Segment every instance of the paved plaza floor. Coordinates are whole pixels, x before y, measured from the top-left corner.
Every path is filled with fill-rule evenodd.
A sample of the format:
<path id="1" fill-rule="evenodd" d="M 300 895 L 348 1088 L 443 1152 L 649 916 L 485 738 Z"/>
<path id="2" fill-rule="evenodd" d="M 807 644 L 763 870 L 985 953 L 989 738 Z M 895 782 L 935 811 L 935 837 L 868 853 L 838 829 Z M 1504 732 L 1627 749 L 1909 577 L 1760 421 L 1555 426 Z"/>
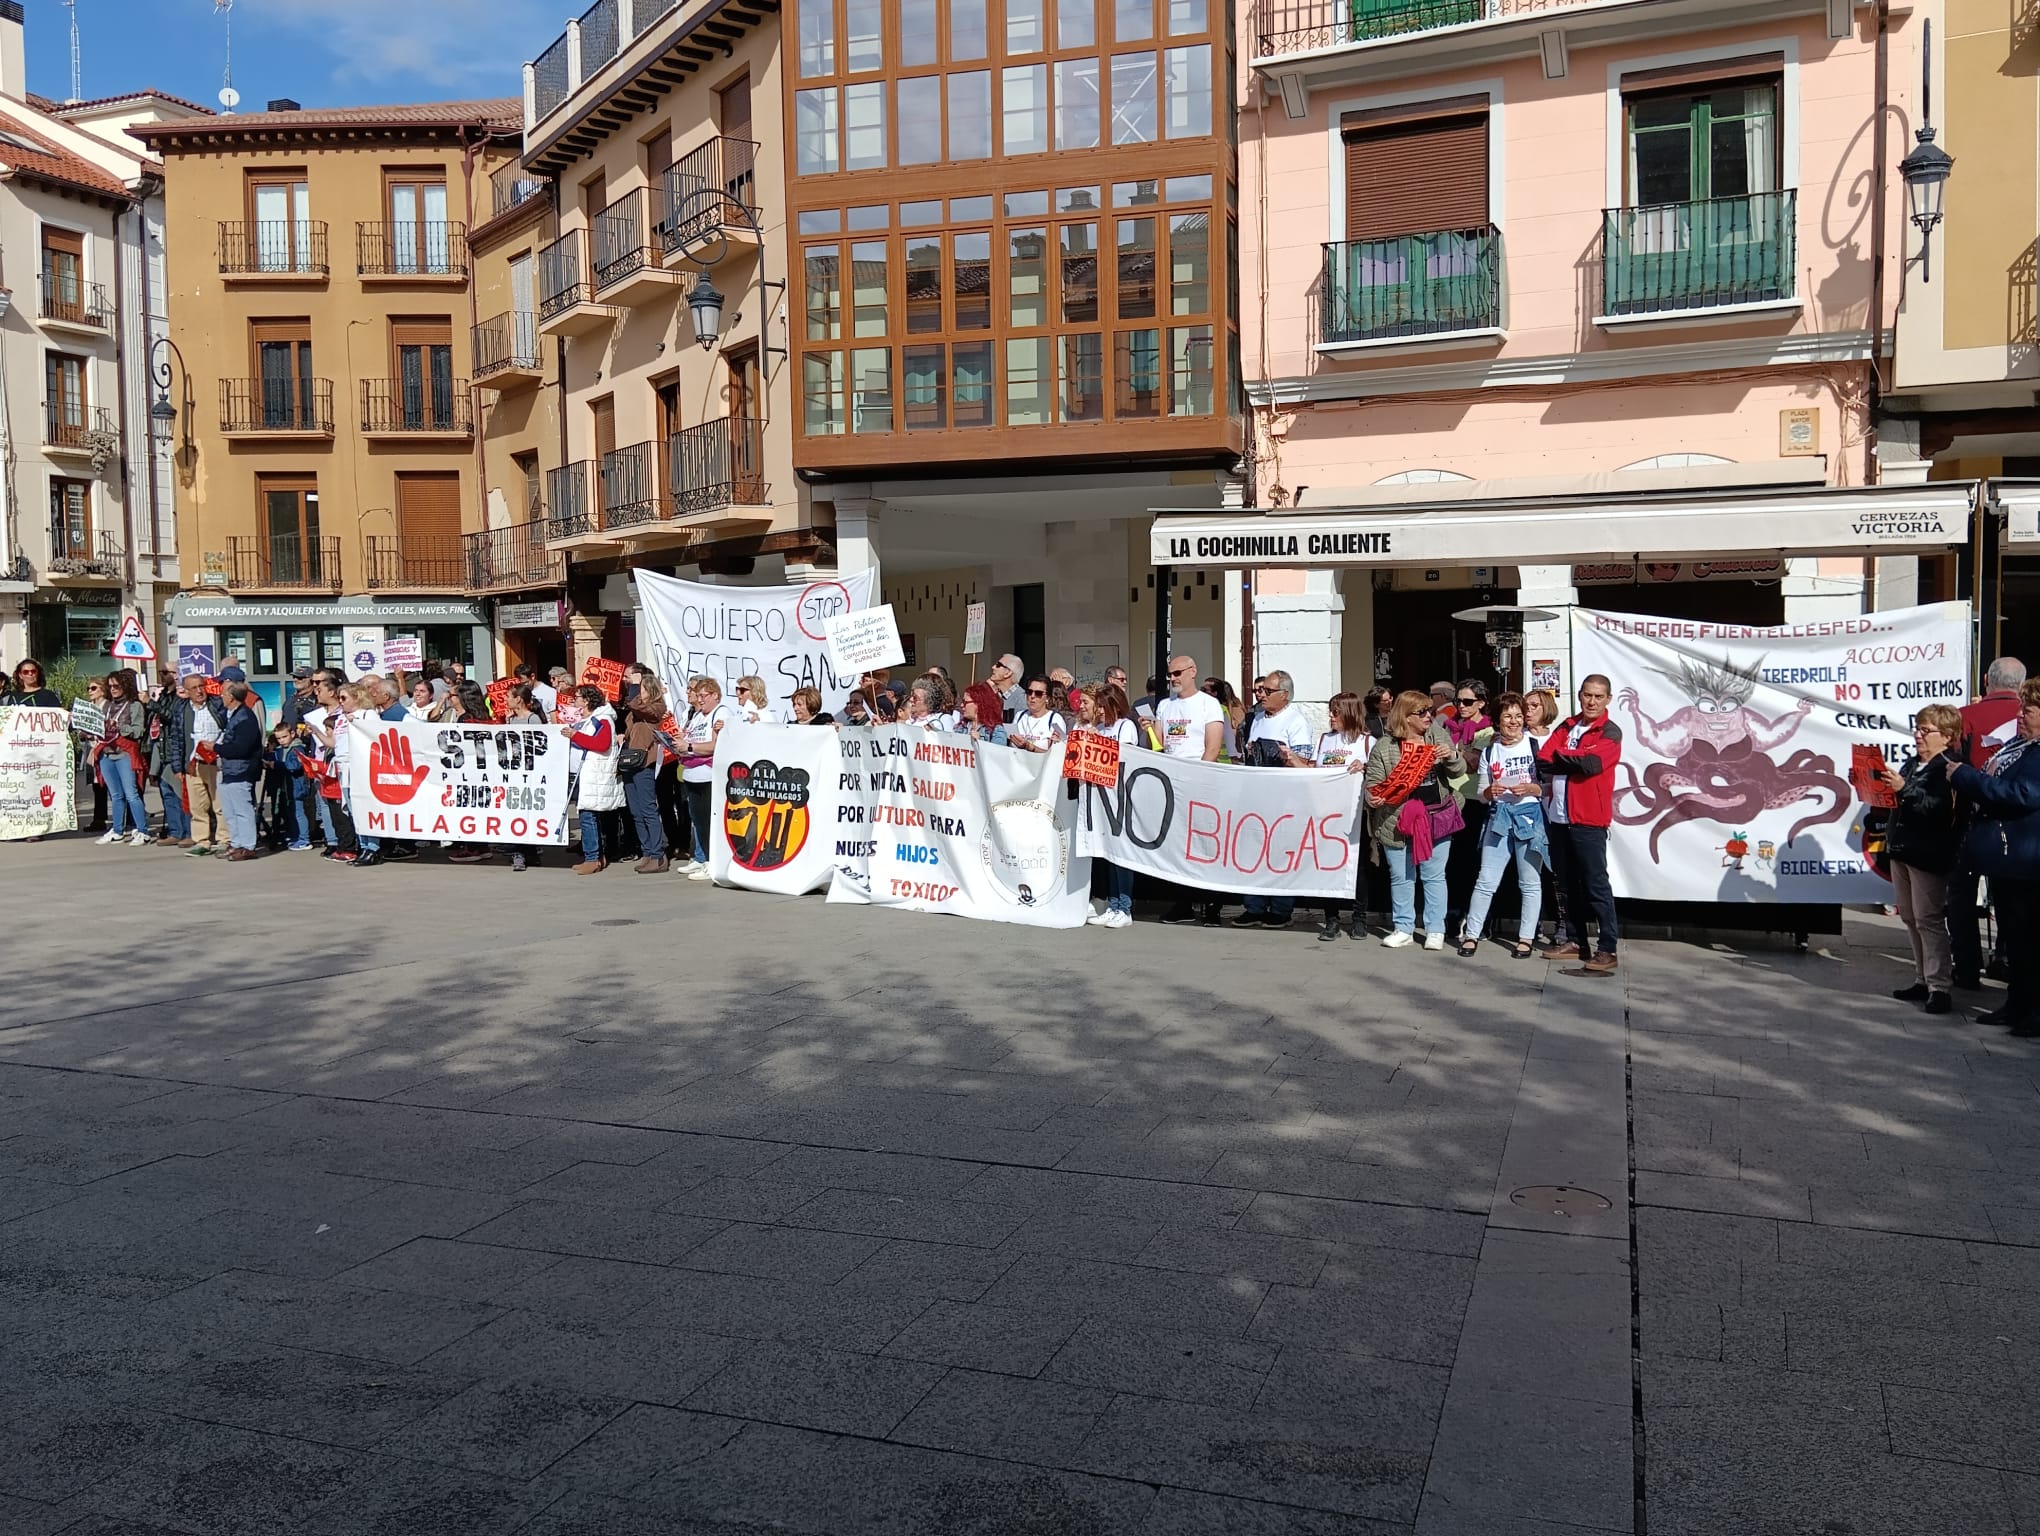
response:
<path id="1" fill-rule="evenodd" d="M 1575 979 L 1488 947 L 1475 959 L 1276 934 L 1161 927 L 1053 933 L 722 891 L 676 878 L 427 864 L 354 872 L 299 853 L 239 866 L 72 839 L 0 851 L 0 1532 L 7 1536 L 766 1536 L 1108 1536 L 1581 1536 L 2007 1536 L 2040 1533 L 2040 1104 L 2036 1044 L 1894 1003 L 1903 933 L 1873 916 L 1803 956 L 1773 944 L 1633 943 L 1615 980 Z"/>

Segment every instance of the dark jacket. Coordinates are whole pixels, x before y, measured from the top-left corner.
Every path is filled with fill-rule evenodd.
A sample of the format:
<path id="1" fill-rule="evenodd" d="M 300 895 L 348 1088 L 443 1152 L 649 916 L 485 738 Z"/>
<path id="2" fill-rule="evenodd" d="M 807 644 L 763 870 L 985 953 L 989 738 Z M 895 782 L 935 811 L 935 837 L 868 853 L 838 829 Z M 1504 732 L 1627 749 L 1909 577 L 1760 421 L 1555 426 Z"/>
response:
<path id="1" fill-rule="evenodd" d="M 1888 818 L 1886 835 L 1888 857 L 1929 875 L 1945 875 L 1952 869 L 1961 850 L 1955 793 L 1939 754 L 1932 760 L 1916 759 L 1904 769 L 1904 781 Z"/>
<path id="2" fill-rule="evenodd" d="M 181 696 L 160 706 L 159 715 L 164 727 L 157 744 L 160 753 L 159 772 L 165 774 L 181 774 L 189 771 L 191 746 L 195 736 L 195 714 L 191 702 Z M 227 723 L 225 707 L 219 699 L 208 696 L 204 705 L 223 731 Z"/>
<path id="3" fill-rule="evenodd" d="M 279 714 L 279 724 L 295 729 L 302 723 L 304 715 L 318 707 L 316 697 L 308 688 L 302 691 L 295 689 L 283 699 Z"/>
<path id="4" fill-rule="evenodd" d="M 1956 769 L 1952 783 L 1973 812 L 1964 843 L 1965 862 L 1985 877 L 2040 882 L 2040 742 L 2026 747 L 2015 760 L 1995 775 L 1966 764 Z M 2000 759 L 2017 745 L 2016 741 L 1999 752 Z"/>
<path id="5" fill-rule="evenodd" d="M 1621 758 L 1622 731 L 1610 715 L 1604 713 L 1600 719 L 1588 725 L 1576 749 L 1568 745 L 1573 727 L 1581 722 L 1579 715 L 1566 719 L 1546 740 L 1539 753 L 1540 764 L 1549 774 L 1566 779 L 1565 822 L 1578 826 L 1606 828 L 1613 822 L 1614 770 Z"/>
<path id="6" fill-rule="evenodd" d="M 224 784 L 253 783 L 259 781 L 262 765 L 263 739 L 261 726 L 252 709 L 244 707 L 230 712 L 223 734 L 217 743 L 220 782 Z"/>
<path id="7" fill-rule="evenodd" d="M 47 687 L 25 690 L 20 689 L 10 680 L 4 689 L 0 689 L 0 705 L 20 707 L 61 708 L 61 699 L 55 690 Z"/>

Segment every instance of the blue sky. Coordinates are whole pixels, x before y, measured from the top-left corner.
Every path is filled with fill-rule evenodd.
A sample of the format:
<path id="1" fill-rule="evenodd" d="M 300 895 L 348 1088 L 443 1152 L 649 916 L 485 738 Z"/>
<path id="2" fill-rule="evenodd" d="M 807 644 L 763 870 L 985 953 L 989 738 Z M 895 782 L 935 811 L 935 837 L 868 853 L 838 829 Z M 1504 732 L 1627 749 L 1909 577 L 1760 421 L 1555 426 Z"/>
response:
<path id="1" fill-rule="evenodd" d="M 245 110 L 259 109 L 271 97 L 292 97 L 309 107 L 521 94 L 521 66 L 563 31 L 567 15 L 585 7 L 570 0 L 235 0 L 232 13 L 233 80 Z M 77 0 L 84 96 L 91 99 L 149 86 L 210 105 L 216 104 L 226 53 L 226 29 L 211 0 Z M 29 89 L 62 100 L 69 94 L 68 15 L 60 0 L 26 0 Z"/>

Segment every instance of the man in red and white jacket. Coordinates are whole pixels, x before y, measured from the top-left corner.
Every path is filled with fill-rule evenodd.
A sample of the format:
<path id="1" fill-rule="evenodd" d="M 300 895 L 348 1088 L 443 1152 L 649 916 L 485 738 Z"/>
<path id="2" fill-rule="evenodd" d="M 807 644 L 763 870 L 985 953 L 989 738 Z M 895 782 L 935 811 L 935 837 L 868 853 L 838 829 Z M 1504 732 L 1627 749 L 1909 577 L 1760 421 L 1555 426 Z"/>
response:
<path id="1" fill-rule="evenodd" d="M 1540 767 L 1551 777 L 1547 822 L 1554 858 L 1554 874 L 1564 895 L 1570 940 L 1546 950 L 1549 959 L 1581 958 L 1587 974 L 1610 975 L 1617 969 L 1618 926 L 1608 869 L 1608 835 L 1613 816 L 1614 771 L 1621 758 L 1622 730 L 1608 715 L 1613 686 L 1605 675 L 1593 674 L 1583 680 L 1578 691 L 1579 713 L 1557 726 L 1539 753 Z M 1589 948 L 1588 920 L 1591 916 L 1598 930 L 1598 947 Z"/>

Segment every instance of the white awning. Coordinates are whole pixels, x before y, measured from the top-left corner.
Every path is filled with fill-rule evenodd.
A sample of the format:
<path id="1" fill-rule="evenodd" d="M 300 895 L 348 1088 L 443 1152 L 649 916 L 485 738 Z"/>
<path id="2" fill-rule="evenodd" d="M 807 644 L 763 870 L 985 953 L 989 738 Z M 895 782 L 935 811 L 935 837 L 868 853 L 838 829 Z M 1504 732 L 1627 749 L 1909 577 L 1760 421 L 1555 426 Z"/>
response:
<path id="1" fill-rule="evenodd" d="M 2002 508 L 2006 518 L 2000 546 L 2024 554 L 2040 552 L 2040 481 L 1999 481 L 1990 482 L 1990 495 Z"/>
<path id="2" fill-rule="evenodd" d="M 1410 504 L 1392 507 L 1225 513 L 1157 511 L 1150 536 L 1154 565 L 1283 566 L 1483 566 L 1742 556 L 1750 554 L 1880 556 L 1938 552 L 1968 541 L 1977 483 L 1962 481 L 1843 489 L 1706 491 Z"/>

